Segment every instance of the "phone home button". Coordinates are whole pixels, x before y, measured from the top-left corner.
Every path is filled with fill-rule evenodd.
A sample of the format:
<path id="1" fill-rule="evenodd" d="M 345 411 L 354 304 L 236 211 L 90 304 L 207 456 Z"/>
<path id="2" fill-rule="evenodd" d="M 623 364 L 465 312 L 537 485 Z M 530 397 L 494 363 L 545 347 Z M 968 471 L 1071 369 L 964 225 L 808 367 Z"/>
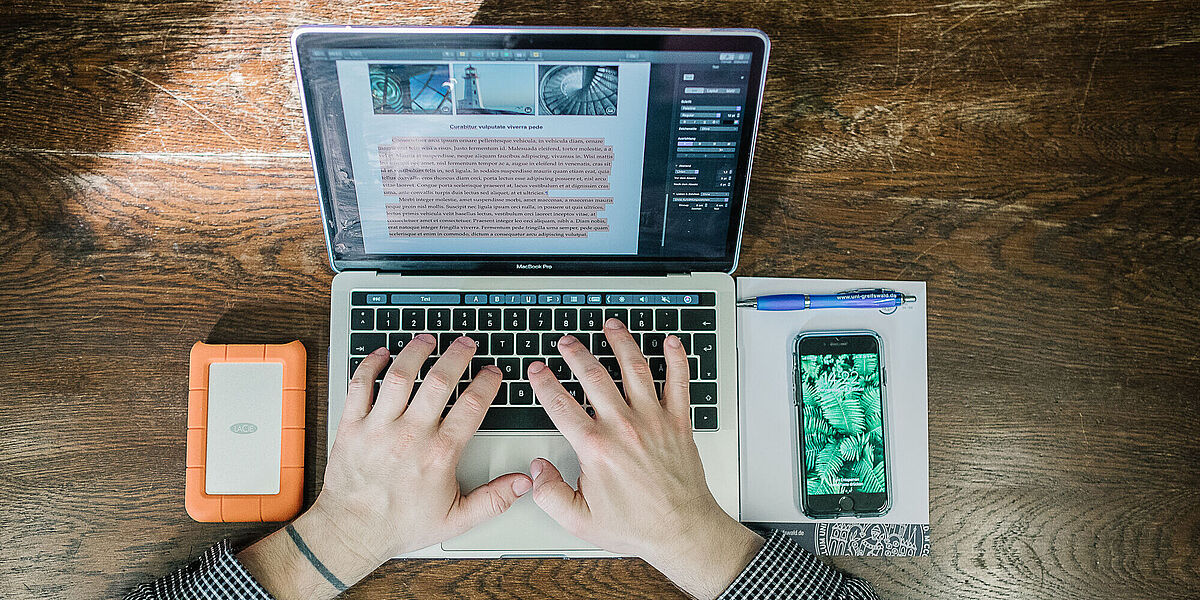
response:
<path id="1" fill-rule="evenodd" d="M 854 502 L 852 498 L 848 496 L 843 496 L 839 499 L 838 504 L 839 508 L 846 511 L 853 509 L 854 505 Z"/>

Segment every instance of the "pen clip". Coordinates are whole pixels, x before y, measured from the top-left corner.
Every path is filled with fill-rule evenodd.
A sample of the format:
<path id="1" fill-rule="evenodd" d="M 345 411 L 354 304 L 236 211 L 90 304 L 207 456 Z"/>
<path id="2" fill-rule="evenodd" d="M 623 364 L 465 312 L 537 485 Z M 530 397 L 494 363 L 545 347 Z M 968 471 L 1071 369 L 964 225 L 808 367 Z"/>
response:
<path id="1" fill-rule="evenodd" d="M 879 309 L 879 312 L 884 315 L 890 315 L 896 312 L 904 302 L 903 299 L 904 294 L 896 290 L 881 288 L 858 288 L 860 289 L 848 290 L 838 293 L 840 294 L 863 293 L 892 294 L 901 297 L 901 303 L 889 309 Z"/>

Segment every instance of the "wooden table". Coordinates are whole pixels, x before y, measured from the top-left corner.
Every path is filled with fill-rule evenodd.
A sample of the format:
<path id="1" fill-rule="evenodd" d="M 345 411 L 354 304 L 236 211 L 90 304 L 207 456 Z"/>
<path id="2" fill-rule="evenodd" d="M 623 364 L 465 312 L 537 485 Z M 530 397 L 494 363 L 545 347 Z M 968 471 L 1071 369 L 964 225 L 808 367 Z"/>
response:
<path id="1" fill-rule="evenodd" d="M 739 275 L 928 280 L 932 557 L 916 559 L 836 559 L 834 564 L 870 579 L 885 596 L 980 598 L 1195 597 L 1200 586 L 1200 312 L 1200 13 L 1193 2 L 777 2 L 457 0 L 360 3 L 198 0 L 162 3 L 141 0 L 52 3 L 18 0 L 0 8 L 0 507 L 0 596 L 7 598 L 110 597 L 179 566 L 222 537 L 250 540 L 275 526 L 193 523 L 182 507 L 187 354 L 193 341 L 303 341 L 310 350 L 307 500 L 315 497 L 324 463 L 328 269 L 287 40 L 290 28 L 303 23 L 660 25 L 759 27 L 774 41 Z M 347 597 L 679 597 L 668 582 L 638 560 L 391 561 Z"/>

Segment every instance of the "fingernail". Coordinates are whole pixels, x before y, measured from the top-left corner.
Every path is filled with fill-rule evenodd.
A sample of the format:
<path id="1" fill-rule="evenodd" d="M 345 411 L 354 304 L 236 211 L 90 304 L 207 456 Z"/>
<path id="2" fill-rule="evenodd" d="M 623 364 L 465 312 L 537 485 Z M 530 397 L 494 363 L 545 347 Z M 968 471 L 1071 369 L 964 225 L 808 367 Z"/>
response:
<path id="1" fill-rule="evenodd" d="M 424 343 L 432 344 L 436 344 L 436 338 L 432 334 L 425 333 L 417 335 L 415 339 L 420 341 Z"/>
<path id="2" fill-rule="evenodd" d="M 388 354 L 388 349 L 385 347 L 382 347 L 378 348 L 372 352 L 373 355 L 380 356 Z"/>
<path id="3" fill-rule="evenodd" d="M 532 483 L 529 479 L 519 478 L 512 483 L 512 489 L 516 496 L 520 497 L 532 488 Z"/>
<path id="4" fill-rule="evenodd" d="M 615 318 L 611 318 L 605 321 L 605 327 L 609 329 L 618 330 L 623 329 L 624 325 L 619 319 Z"/>
<path id="5" fill-rule="evenodd" d="M 484 365 L 483 370 L 498 374 L 502 373 L 498 367 L 494 365 Z"/>
<path id="6" fill-rule="evenodd" d="M 561 346 L 570 346 L 578 343 L 577 339 L 570 335 L 565 335 L 557 342 Z"/>
<path id="7" fill-rule="evenodd" d="M 475 347 L 475 341 L 471 338 L 467 336 L 461 336 L 455 340 L 455 343 L 458 344 L 469 347 Z"/>
<path id="8" fill-rule="evenodd" d="M 666 344 L 673 348 L 678 348 L 682 347 L 681 341 L 675 335 L 671 335 L 667 337 Z"/>
<path id="9" fill-rule="evenodd" d="M 543 469 L 542 459 L 535 459 L 531 465 L 531 474 L 535 479 L 539 476 Z"/>
<path id="10" fill-rule="evenodd" d="M 542 371 L 546 365 L 542 362 L 538 361 L 531 364 L 528 369 L 529 373 L 538 373 Z"/>

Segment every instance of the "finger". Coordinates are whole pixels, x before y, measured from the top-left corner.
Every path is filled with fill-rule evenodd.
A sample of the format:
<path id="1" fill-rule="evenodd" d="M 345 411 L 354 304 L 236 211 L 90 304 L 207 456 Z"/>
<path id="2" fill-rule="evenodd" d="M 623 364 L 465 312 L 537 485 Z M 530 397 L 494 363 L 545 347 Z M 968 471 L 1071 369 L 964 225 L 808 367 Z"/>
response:
<path id="1" fill-rule="evenodd" d="M 528 368 L 528 376 L 536 397 L 558 429 L 569 442 L 573 444 L 580 439 L 583 432 L 594 423 L 592 419 L 574 397 L 570 395 L 544 363 L 535 362 Z"/>
<path id="2" fill-rule="evenodd" d="M 599 414 L 616 414 L 629 409 L 623 396 L 607 371 L 585 346 L 570 335 L 561 337 L 556 347 L 582 386 L 591 404 Z"/>
<path id="3" fill-rule="evenodd" d="M 659 407 L 649 366 L 646 359 L 625 325 L 617 318 L 610 318 L 604 324 L 604 331 L 620 367 L 622 384 L 626 395 L 632 405 L 641 409 L 655 408 Z"/>
<path id="4" fill-rule="evenodd" d="M 460 451 L 477 431 L 499 389 L 502 379 L 501 371 L 495 365 L 486 365 L 478 372 L 468 387 L 459 397 L 442 422 L 441 428 L 445 435 L 454 442 L 456 451 Z"/>
<path id="5" fill-rule="evenodd" d="M 462 336 L 455 340 L 437 361 L 427 374 L 410 403 L 408 413 L 411 417 L 430 423 L 435 423 L 439 420 L 451 394 L 455 391 L 457 384 L 466 370 L 476 349 L 476 341 L 466 336 Z"/>
<path id="6" fill-rule="evenodd" d="M 396 357 L 384 377 L 373 412 L 386 419 L 395 419 L 402 415 L 408 404 L 415 380 L 423 363 L 436 348 L 436 340 L 431 334 L 420 334 L 407 344 Z"/>
<path id="7" fill-rule="evenodd" d="M 531 462 L 530 469 L 533 476 L 533 486 L 532 491 L 534 502 L 549 516 L 561 525 L 569 532 L 576 535 L 584 529 L 590 517 L 590 510 L 582 494 L 565 482 L 556 467 L 546 459 L 538 458 Z"/>
<path id="8" fill-rule="evenodd" d="M 389 356 L 386 346 L 375 350 L 362 361 L 355 370 L 347 386 L 347 391 L 342 420 L 358 420 L 364 418 L 371 410 L 371 404 L 373 389 L 373 384 L 378 374 L 387 364 Z"/>
<path id="9" fill-rule="evenodd" d="M 461 531 L 465 531 L 487 520 L 503 513 L 522 495 L 528 492 L 532 486 L 531 478 L 523 473 L 510 473 L 498 477 L 474 489 L 460 499 L 451 518 L 457 523 Z"/>
<path id="10" fill-rule="evenodd" d="M 667 370 L 666 378 L 663 388 L 663 396 L 662 403 L 667 412 L 673 417 L 685 428 L 690 431 L 691 427 L 689 380 L 690 382 L 690 367 L 685 350 L 679 338 L 674 335 L 669 335 L 664 342 L 664 354 Z"/>

